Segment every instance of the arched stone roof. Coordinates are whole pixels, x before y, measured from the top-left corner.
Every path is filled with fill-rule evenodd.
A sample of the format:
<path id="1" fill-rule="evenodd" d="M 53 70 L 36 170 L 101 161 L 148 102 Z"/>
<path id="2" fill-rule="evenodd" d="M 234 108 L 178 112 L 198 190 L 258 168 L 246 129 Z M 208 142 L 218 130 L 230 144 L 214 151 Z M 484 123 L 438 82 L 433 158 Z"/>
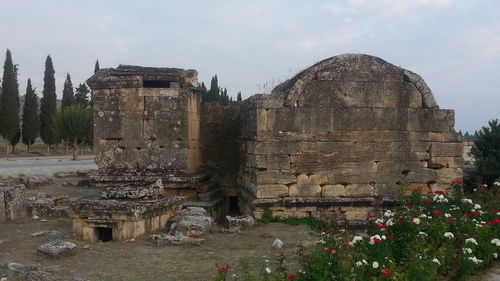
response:
<path id="1" fill-rule="evenodd" d="M 439 108 L 431 91 L 421 76 L 417 74 L 389 63 L 382 59 L 377 57 L 364 54 L 344 54 L 326 59 L 302 71 L 293 77 L 274 88 L 271 96 L 283 101 L 283 106 L 288 107 L 300 106 L 299 101 L 305 90 L 308 84 L 315 80 L 326 80 L 334 82 L 372 82 L 387 83 L 408 82 L 412 83 L 421 95 L 423 108 Z"/>

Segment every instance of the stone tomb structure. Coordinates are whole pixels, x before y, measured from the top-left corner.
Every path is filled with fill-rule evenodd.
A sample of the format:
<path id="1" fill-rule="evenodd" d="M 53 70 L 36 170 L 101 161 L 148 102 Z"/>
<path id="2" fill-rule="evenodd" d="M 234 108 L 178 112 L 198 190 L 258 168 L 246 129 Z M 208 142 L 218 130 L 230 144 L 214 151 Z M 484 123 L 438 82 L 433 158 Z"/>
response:
<path id="1" fill-rule="evenodd" d="M 270 95 L 256 95 L 244 101 L 242 111 L 242 150 L 240 204 L 242 211 L 260 217 L 267 207 L 275 215 L 334 219 L 351 223 L 362 222 L 369 215 L 376 215 L 377 210 L 390 207 L 398 193 L 399 185 L 405 185 L 407 192 L 418 191 L 425 193 L 445 189 L 452 181 L 462 177 L 462 142 L 454 131 L 454 110 L 439 109 L 430 89 L 419 75 L 391 64 L 379 58 L 366 55 L 347 54 L 324 60 L 298 74 L 275 88 Z"/>
<path id="2" fill-rule="evenodd" d="M 367 55 L 347 54 L 323 60 L 275 88 L 271 94 L 257 94 L 237 105 L 227 106 L 201 103 L 196 71 L 170 68 L 153 68 L 129 66 L 100 70 L 87 81 L 92 90 L 95 112 L 95 139 L 96 161 L 100 173 L 91 179 L 104 189 L 99 199 L 73 203 L 75 231 L 92 241 L 99 239 L 99 231 L 112 231 L 113 239 L 128 239 L 163 226 L 169 216 L 178 212 L 180 205 L 219 208 L 218 216 L 227 212 L 228 198 L 236 202 L 241 213 L 261 217 L 266 210 L 277 216 L 313 217 L 357 224 L 393 205 L 401 185 L 407 192 L 418 191 L 425 193 L 445 189 L 452 181 L 462 177 L 462 142 L 454 131 L 454 111 L 439 108 L 430 89 L 419 75 L 391 64 L 379 58 Z M 174 196 L 193 197 L 187 202 L 181 203 L 182 199 Z M 226 199 L 213 199 L 222 194 Z"/>
<path id="3" fill-rule="evenodd" d="M 94 142 L 99 173 L 90 179 L 104 189 L 98 199 L 80 200 L 72 203 L 74 232 L 83 236 L 85 240 L 96 242 L 100 240 L 126 240 L 163 227 L 170 217 L 180 212 L 182 197 L 195 197 L 200 181 L 207 176 L 200 173 L 199 124 L 200 98 L 196 71 L 171 68 L 151 68 L 121 65 L 117 69 L 102 69 L 86 81 L 92 90 L 94 105 Z"/>

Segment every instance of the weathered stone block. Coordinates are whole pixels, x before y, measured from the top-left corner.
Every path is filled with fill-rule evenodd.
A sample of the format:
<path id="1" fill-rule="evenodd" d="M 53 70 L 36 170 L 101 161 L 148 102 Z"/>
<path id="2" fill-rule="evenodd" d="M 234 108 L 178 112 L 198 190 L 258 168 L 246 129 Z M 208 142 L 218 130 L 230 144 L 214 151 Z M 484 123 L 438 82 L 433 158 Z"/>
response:
<path id="1" fill-rule="evenodd" d="M 257 198 L 274 198 L 285 197 L 289 195 L 289 191 L 287 186 L 285 185 L 273 184 L 275 185 L 261 185 L 257 187 L 256 194 L 255 194 Z"/>
<path id="2" fill-rule="evenodd" d="M 319 184 L 294 184 L 289 187 L 289 196 L 292 197 L 317 197 L 321 196 L 321 192 L 322 190 Z"/>
<path id="3" fill-rule="evenodd" d="M 321 196 L 324 197 L 342 197 L 347 196 L 347 194 L 345 186 L 341 184 L 335 184 L 333 185 L 326 185 L 322 186 L 322 191 Z"/>
<path id="4" fill-rule="evenodd" d="M 450 184 L 454 181 L 458 180 L 462 180 L 463 176 L 463 172 L 461 168 L 445 168 L 437 170 L 437 178 L 436 182 L 441 183 Z"/>
<path id="5" fill-rule="evenodd" d="M 121 127 L 122 121 L 121 122 L 122 117 L 118 111 L 105 111 L 97 110 L 94 115 L 94 138 L 99 139 L 118 139 L 122 138 L 122 131 Z"/>
<path id="6" fill-rule="evenodd" d="M 337 108 L 335 111 L 335 130 L 338 131 L 384 131 L 402 131 L 406 130 L 407 126 L 408 115 L 406 109 L 386 108 Z"/>
<path id="7" fill-rule="evenodd" d="M 383 83 L 379 82 L 351 81 L 345 81 L 342 83 L 327 81 L 316 80 L 307 85 L 298 100 L 298 106 L 301 107 L 383 107 Z"/>
<path id="8" fill-rule="evenodd" d="M 374 185 L 366 184 L 350 184 L 345 187 L 345 188 L 347 196 L 373 196 L 374 194 Z"/>
<path id="9" fill-rule="evenodd" d="M 408 130 L 411 131 L 436 132 L 453 132 L 454 120 L 455 119 L 453 110 L 435 109 L 408 109 Z"/>
<path id="10" fill-rule="evenodd" d="M 296 178 L 293 174 L 280 171 L 268 170 L 270 171 L 257 171 L 253 180 L 255 184 L 288 184 L 296 182 Z"/>
<path id="11" fill-rule="evenodd" d="M 422 108 L 422 96 L 412 83 L 405 82 L 403 83 L 384 83 L 384 107 L 399 108 Z"/>
<path id="12" fill-rule="evenodd" d="M 447 143 L 435 142 L 431 144 L 430 151 L 429 150 L 431 157 L 440 156 L 457 157 L 461 157 L 463 154 L 463 145 L 460 141 L 460 143 Z"/>

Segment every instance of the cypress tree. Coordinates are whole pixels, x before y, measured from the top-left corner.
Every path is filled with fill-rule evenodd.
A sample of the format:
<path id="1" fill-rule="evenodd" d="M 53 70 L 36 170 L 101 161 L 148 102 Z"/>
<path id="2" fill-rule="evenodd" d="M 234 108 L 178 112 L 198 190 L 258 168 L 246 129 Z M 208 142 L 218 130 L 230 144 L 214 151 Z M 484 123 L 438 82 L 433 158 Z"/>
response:
<path id="1" fill-rule="evenodd" d="M 76 105 L 80 105 L 83 107 L 87 107 L 89 104 L 87 96 L 90 92 L 89 88 L 87 87 L 85 83 L 81 83 L 76 89 L 76 93 L 74 97 L 74 104 Z"/>
<path id="2" fill-rule="evenodd" d="M 56 96 L 55 79 L 54 75 L 55 73 L 51 57 L 48 55 L 45 63 L 44 80 L 44 84 L 42 94 L 40 112 L 40 135 L 45 144 L 47 144 L 47 150 L 50 154 L 50 145 L 54 144 L 58 142 L 58 138 L 52 129 L 51 125 L 53 117 L 56 113 L 57 110 L 56 105 Z"/>
<path id="3" fill-rule="evenodd" d="M 237 97 L 237 102 L 242 102 L 242 99 L 241 92 L 238 92 Z"/>
<path id="4" fill-rule="evenodd" d="M 28 79 L 26 91 L 25 100 L 23 108 L 23 112 L 22 121 L 23 119 L 22 128 L 22 141 L 27 147 L 28 153 L 31 146 L 39 135 L 40 131 L 40 120 L 38 114 L 38 99 L 36 95 L 35 91 L 32 87 L 30 78 Z"/>
<path id="5" fill-rule="evenodd" d="M 207 97 L 208 93 L 208 92 L 206 87 L 204 83 L 202 82 L 201 86 L 201 90 L 202 102 L 207 102 L 208 100 L 207 101 L 208 95 Z"/>
<path id="6" fill-rule="evenodd" d="M 218 85 L 218 79 L 216 74 L 213 78 L 212 76 L 211 84 L 210 88 L 207 94 L 207 101 L 210 102 L 217 102 L 219 99 L 220 95 L 219 93 L 220 89 Z"/>
<path id="7" fill-rule="evenodd" d="M 63 91 L 62 102 L 61 108 L 64 108 L 73 105 L 74 101 L 74 92 L 73 87 L 69 73 L 67 73 L 66 79 L 64 83 Z"/>
<path id="8" fill-rule="evenodd" d="M 0 107 L 0 134 L 6 140 L 6 151 L 9 152 L 9 146 L 11 141 L 19 131 L 19 102 L 17 78 L 17 67 L 14 66 L 11 55 L 10 50 L 7 49 L 6 54 L 6 59 L 4 65 L 4 69 L 2 85 L 2 93 Z"/>
<path id="9" fill-rule="evenodd" d="M 99 63 L 98 59 L 95 64 L 94 73 L 95 73 L 100 70 Z"/>

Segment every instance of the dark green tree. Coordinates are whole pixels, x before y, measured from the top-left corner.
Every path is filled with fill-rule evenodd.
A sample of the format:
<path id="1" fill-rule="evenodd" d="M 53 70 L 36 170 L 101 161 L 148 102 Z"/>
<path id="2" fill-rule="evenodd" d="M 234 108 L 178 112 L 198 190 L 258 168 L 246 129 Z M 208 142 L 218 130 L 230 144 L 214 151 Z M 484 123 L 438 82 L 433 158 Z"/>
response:
<path id="1" fill-rule="evenodd" d="M 22 122 L 22 141 L 27 147 L 29 153 L 31 146 L 39 135 L 40 131 L 40 122 L 38 110 L 38 99 L 36 95 L 35 91 L 32 87 L 30 78 L 28 79 L 25 98 L 23 109 Z"/>
<path id="2" fill-rule="evenodd" d="M 242 97 L 241 92 L 238 92 L 237 96 L 237 100 L 235 101 L 239 102 L 242 102 Z"/>
<path id="3" fill-rule="evenodd" d="M 483 127 L 477 134 L 471 153 L 475 157 L 476 163 L 477 174 L 480 180 L 484 182 L 488 187 L 492 187 L 494 182 L 500 178 L 500 124 L 497 119 L 488 122 L 489 127 Z"/>
<path id="4" fill-rule="evenodd" d="M 16 133 L 19 133 L 19 100 L 17 76 L 17 68 L 13 63 L 10 51 L 7 48 L 6 55 L 6 59 L 4 65 L 4 70 L 2 82 L 2 95 L 0 101 L 0 135 L 6 140 L 6 152 L 9 153 L 9 147 L 11 147 L 11 140 L 15 140 Z"/>
<path id="5" fill-rule="evenodd" d="M 81 83 L 76 89 L 76 93 L 74 97 L 75 97 L 74 104 L 84 106 L 82 107 L 86 107 L 89 105 L 88 94 L 91 92 L 85 83 Z"/>
<path id="6" fill-rule="evenodd" d="M 82 145 L 92 138 L 93 122 L 93 116 L 92 109 L 78 105 L 73 105 L 62 110 L 54 117 L 52 126 L 54 130 L 60 138 L 73 145 L 73 160 L 76 160 Z"/>
<path id="7" fill-rule="evenodd" d="M 94 73 L 95 73 L 100 70 L 99 63 L 98 59 L 95 64 Z"/>
<path id="8" fill-rule="evenodd" d="M 51 57 L 48 55 L 45 63 L 44 80 L 44 84 L 42 94 L 40 112 L 40 134 L 41 138 L 47 146 L 47 152 L 50 153 L 50 146 L 57 143 L 59 139 L 52 129 L 52 120 L 57 111 L 56 102 L 56 98 L 55 73 Z"/>
<path id="9" fill-rule="evenodd" d="M 66 79 L 64 83 L 62 101 L 61 108 L 64 108 L 73 105 L 74 101 L 74 91 L 70 75 L 71 74 L 67 73 Z"/>
<path id="10" fill-rule="evenodd" d="M 202 81 L 201 88 L 200 86 L 201 90 L 202 102 L 207 102 L 208 94 L 207 88 L 206 87 L 204 83 Z"/>
<path id="11" fill-rule="evenodd" d="M 220 89 L 218 85 L 218 79 L 216 74 L 213 78 L 212 76 L 210 88 L 207 94 L 207 102 L 217 102 L 219 101 L 220 93 Z"/>

